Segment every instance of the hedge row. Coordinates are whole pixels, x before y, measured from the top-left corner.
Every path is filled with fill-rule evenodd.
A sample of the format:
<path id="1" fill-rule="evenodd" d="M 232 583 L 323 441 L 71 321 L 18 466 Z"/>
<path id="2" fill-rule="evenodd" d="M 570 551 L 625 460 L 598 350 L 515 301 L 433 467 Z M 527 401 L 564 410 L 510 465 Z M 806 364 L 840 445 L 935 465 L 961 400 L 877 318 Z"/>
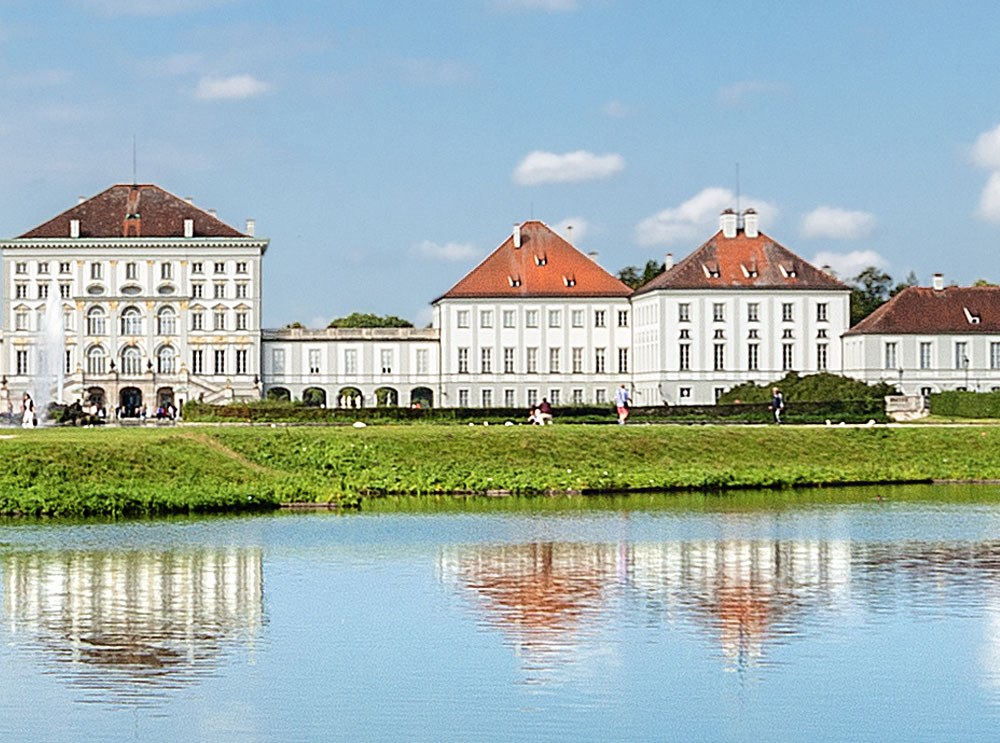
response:
<path id="1" fill-rule="evenodd" d="M 208 405 L 194 400 L 184 405 L 184 419 L 191 422 L 216 422 L 237 421 L 257 423 L 278 422 L 344 424 L 356 421 L 407 422 L 519 422 L 527 420 L 527 411 L 522 408 L 431 408 L 386 407 L 351 409 L 309 407 L 301 403 L 266 401 L 225 405 Z M 771 420 L 771 412 L 767 403 L 633 407 L 630 412 L 630 421 L 725 422 L 763 423 Z M 876 399 L 815 402 L 789 402 L 783 417 L 787 422 L 862 422 L 874 419 L 880 422 L 886 420 L 883 401 Z M 611 422 L 617 418 L 612 406 L 580 406 L 555 407 L 554 416 L 558 422 L 584 423 Z"/>
<path id="2" fill-rule="evenodd" d="M 930 396 L 930 412 L 936 415 L 970 418 L 1000 418 L 1000 392 L 947 391 L 946 392 L 934 393 Z"/>

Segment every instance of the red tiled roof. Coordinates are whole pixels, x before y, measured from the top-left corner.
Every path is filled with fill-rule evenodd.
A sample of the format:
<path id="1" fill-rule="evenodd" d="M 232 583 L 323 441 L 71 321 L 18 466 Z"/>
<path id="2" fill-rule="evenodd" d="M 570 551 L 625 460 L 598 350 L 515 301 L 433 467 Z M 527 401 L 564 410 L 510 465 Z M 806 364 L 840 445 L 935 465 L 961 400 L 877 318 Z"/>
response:
<path id="1" fill-rule="evenodd" d="M 847 286 L 833 277 L 819 270 L 763 233 L 758 233 L 757 237 L 747 237 L 741 228 L 733 238 L 725 238 L 721 230 L 670 270 L 662 273 L 636 290 L 636 294 L 658 289 L 821 289 L 848 290 Z"/>
<path id="2" fill-rule="evenodd" d="M 876 334 L 996 333 L 1000 333 L 1000 287 L 948 287 L 940 290 L 924 287 L 910 287 L 905 289 L 849 330 L 845 335 Z"/>
<path id="3" fill-rule="evenodd" d="M 632 290 L 562 238 L 540 221 L 529 221 L 520 226 L 521 248 L 515 248 L 513 236 L 509 237 L 477 266 L 440 298 L 512 297 L 628 297 Z"/>
<path id="4" fill-rule="evenodd" d="M 20 236 L 20 238 L 68 238 L 70 234 L 70 220 L 80 220 L 80 238 L 120 238 L 127 235 L 146 237 L 184 237 L 184 219 L 194 219 L 194 237 L 244 237 L 245 235 L 203 210 L 192 205 L 157 186 L 149 184 L 130 185 L 118 184 L 79 204 Z"/>

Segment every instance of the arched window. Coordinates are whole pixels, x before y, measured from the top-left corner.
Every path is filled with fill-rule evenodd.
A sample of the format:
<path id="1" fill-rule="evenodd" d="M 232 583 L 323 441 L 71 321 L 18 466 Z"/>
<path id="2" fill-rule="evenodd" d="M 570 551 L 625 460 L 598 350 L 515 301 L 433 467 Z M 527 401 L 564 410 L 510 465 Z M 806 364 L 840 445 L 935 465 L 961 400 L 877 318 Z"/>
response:
<path id="1" fill-rule="evenodd" d="M 100 307 L 96 306 L 90 309 L 87 314 L 87 335 L 106 335 L 106 327 L 105 323 L 106 317 L 104 310 Z"/>
<path id="2" fill-rule="evenodd" d="M 121 358 L 121 365 L 122 373 L 126 375 L 137 375 L 141 374 L 141 355 L 139 349 L 134 346 L 128 346 L 122 351 Z"/>
<path id="3" fill-rule="evenodd" d="M 106 373 L 106 365 L 107 355 L 103 347 L 97 345 L 89 347 L 86 354 L 87 373 L 95 375 Z"/>
<path id="4" fill-rule="evenodd" d="M 129 336 L 142 335 L 141 324 L 142 317 L 140 311 L 135 307 L 128 307 L 121 313 L 121 331 L 122 335 Z"/>
<path id="5" fill-rule="evenodd" d="M 176 372 L 176 350 L 171 346 L 162 346 L 157 353 L 157 361 L 158 373 L 163 374 L 172 374 Z"/>
<path id="6" fill-rule="evenodd" d="M 158 327 L 156 332 L 160 335 L 172 335 L 176 334 L 176 314 L 171 307 L 163 307 L 157 315 L 157 321 Z"/>

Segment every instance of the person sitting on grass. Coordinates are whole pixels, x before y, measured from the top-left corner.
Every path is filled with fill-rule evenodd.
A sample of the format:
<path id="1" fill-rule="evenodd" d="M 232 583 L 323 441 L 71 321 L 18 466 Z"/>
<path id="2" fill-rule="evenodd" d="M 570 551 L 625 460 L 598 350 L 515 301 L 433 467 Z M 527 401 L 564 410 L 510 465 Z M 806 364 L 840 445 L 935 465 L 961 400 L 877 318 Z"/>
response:
<path id="1" fill-rule="evenodd" d="M 553 414 L 551 405 L 544 397 L 537 409 L 537 414 L 540 424 L 551 424 L 553 421 Z"/>

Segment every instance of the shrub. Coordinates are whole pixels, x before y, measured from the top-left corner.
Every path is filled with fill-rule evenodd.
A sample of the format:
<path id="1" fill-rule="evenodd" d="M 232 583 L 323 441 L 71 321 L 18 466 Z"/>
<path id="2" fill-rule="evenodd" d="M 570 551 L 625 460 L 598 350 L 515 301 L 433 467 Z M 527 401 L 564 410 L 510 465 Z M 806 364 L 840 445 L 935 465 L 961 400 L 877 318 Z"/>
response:
<path id="1" fill-rule="evenodd" d="M 933 414 L 946 416 L 976 418 L 1000 418 L 1000 391 L 995 392 L 981 393 L 966 391 L 947 391 L 930 395 L 930 409 Z"/>
<path id="2" fill-rule="evenodd" d="M 884 397 L 898 393 L 895 387 L 883 382 L 871 385 L 861 381 L 828 373 L 823 373 L 801 376 L 795 372 L 789 372 L 784 378 L 758 386 L 751 382 L 736 386 L 725 393 L 719 399 L 719 403 L 734 403 L 738 400 L 745 403 L 770 402 L 772 387 L 778 386 L 784 395 L 787 404 L 796 401 L 830 402 L 837 401 L 876 400 L 880 405 L 884 405 Z"/>

